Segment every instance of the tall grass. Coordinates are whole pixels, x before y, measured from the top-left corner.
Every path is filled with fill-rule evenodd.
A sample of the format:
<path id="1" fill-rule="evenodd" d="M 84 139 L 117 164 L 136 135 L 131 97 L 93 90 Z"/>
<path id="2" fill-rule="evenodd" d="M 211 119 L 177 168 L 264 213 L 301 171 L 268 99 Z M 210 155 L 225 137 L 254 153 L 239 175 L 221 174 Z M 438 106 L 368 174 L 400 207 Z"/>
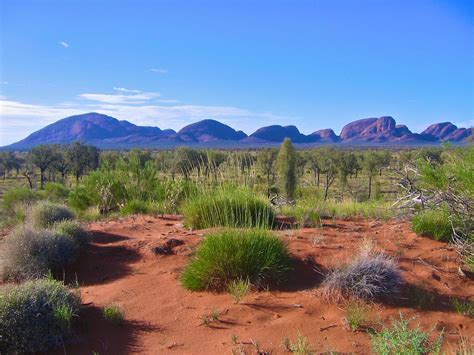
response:
<path id="1" fill-rule="evenodd" d="M 443 208 L 435 210 L 424 210 L 418 213 L 413 217 L 412 222 L 412 230 L 416 233 L 420 235 L 429 237 L 439 241 L 449 242 L 453 233 L 450 215 L 448 210 Z"/>
<path id="2" fill-rule="evenodd" d="M 275 222 L 275 213 L 269 204 L 264 200 L 258 197 L 253 193 L 247 190 L 234 188 L 219 188 L 213 192 L 201 194 L 189 200 L 183 207 L 183 213 L 185 217 L 185 222 L 187 226 L 198 229 L 202 229 L 214 227 L 253 228 L 272 228 Z"/>
<path id="3" fill-rule="evenodd" d="M 191 290 L 213 290 L 224 291 L 231 283 L 246 279 L 251 286 L 258 288 L 278 284 L 284 281 L 291 266 L 290 258 L 285 243 L 268 231 L 255 229 L 251 230 L 237 229 L 232 229 L 211 234 L 205 237 L 194 258 L 183 272 L 181 280 L 184 287 Z"/>

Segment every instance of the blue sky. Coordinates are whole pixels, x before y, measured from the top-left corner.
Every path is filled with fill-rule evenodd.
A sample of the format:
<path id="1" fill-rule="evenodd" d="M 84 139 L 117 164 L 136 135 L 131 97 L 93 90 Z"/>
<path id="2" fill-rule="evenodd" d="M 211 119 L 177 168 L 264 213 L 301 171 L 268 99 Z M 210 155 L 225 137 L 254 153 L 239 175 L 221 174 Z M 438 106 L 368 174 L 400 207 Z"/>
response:
<path id="1" fill-rule="evenodd" d="M 465 126 L 474 125 L 474 10 L 472 1 L 438 0 L 400 0 L 254 1 L 133 0 L 127 1 L 90 0 L 0 0 L 0 106 L 0 145 L 11 143 L 44 126 L 68 115 L 92 111 L 102 112 L 137 124 L 176 129 L 203 118 L 214 118 L 250 133 L 258 127 L 271 124 L 296 124 L 304 134 L 330 127 L 338 133 L 345 123 L 362 118 L 389 115 L 417 132 L 434 122 L 449 121 Z"/>

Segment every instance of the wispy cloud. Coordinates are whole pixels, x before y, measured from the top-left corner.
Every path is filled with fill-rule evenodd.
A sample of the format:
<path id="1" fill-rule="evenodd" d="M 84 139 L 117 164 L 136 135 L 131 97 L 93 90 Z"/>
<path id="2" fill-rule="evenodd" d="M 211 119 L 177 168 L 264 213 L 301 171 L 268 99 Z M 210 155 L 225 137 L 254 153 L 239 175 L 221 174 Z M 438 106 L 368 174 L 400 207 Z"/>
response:
<path id="1" fill-rule="evenodd" d="M 131 93 L 141 93 L 141 91 L 139 90 L 134 90 L 128 89 L 121 87 L 114 87 L 113 89 L 120 92 Z"/>
<path id="2" fill-rule="evenodd" d="M 7 85 L 8 83 L 8 81 L 1 81 L 0 84 L 3 85 Z"/>
<path id="3" fill-rule="evenodd" d="M 163 74 L 168 73 L 168 70 L 160 68 L 150 68 L 149 71 L 151 72 Z"/>
<path id="4" fill-rule="evenodd" d="M 69 48 L 70 47 L 69 44 L 63 41 L 60 41 L 59 44 L 65 48 Z"/>
<path id="5" fill-rule="evenodd" d="M 147 92 L 131 93 L 125 92 L 120 94 L 106 94 L 88 93 L 80 94 L 79 97 L 83 99 L 93 101 L 110 104 L 143 104 L 149 102 L 150 100 L 157 99 L 162 95 L 156 92 Z"/>

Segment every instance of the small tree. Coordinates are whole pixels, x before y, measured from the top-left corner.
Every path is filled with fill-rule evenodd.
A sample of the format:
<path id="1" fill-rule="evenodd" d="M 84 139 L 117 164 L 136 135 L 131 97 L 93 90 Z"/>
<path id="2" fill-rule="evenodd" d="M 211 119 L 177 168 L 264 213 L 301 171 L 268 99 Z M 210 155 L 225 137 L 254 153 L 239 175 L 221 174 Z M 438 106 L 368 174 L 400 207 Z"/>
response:
<path id="1" fill-rule="evenodd" d="M 337 152 L 333 149 L 324 149 L 321 153 L 320 163 L 319 161 L 321 171 L 325 176 L 325 184 L 324 197 L 324 201 L 326 201 L 328 197 L 329 188 L 334 182 L 339 170 L 339 156 Z"/>
<path id="2" fill-rule="evenodd" d="M 75 142 L 66 149 L 66 158 L 70 168 L 70 170 L 76 178 L 77 184 L 82 175 L 88 170 L 93 170 L 97 168 L 99 163 L 99 150 L 95 147 L 86 145 L 80 142 Z"/>
<path id="3" fill-rule="evenodd" d="M 45 172 L 54 162 L 56 158 L 56 155 L 52 146 L 46 145 L 40 145 L 30 150 L 29 157 L 31 162 L 40 169 L 40 178 L 41 190 L 44 186 L 45 176 Z"/>
<path id="4" fill-rule="evenodd" d="M 293 199 L 295 193 L 297 177 L 296 173 L 296 169 L 297 159 L 296 152 L 289 138 L 286 138 L 282 144 L 278 153 L 276 161 L 277 167 L 277 179 L 280 190 L 284 195 L 287 199 Z"/>
<path id="5" fill-rule="evenodd" d="M 380 159 L 378 155 L 374 152 L 369 152 L 365 157 L 364 162 L 363 160 L 364 167 L 368 175 L 368 199 L 371 199 L 372 183 L 373 177 L 375 176 L 379 168 L 380 164 Z"/>
<path id="6" fill-rule="evenodd" d="M 257 162 L 263 171 L 266 178 L 267 188 L 267 195 L 269 195 L 272 182 L 272 175 L 275 162 L 278 152 L 274 149 L 262 149 L 257 157 Z"/>

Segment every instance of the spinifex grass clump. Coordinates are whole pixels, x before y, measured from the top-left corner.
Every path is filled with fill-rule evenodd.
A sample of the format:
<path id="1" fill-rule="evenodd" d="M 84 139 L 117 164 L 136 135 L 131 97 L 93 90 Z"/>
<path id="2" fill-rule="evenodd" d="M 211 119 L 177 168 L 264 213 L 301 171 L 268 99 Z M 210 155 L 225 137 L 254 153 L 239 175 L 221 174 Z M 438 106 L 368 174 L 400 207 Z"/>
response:
<path id="1" fill-rule="evenodd" d="M 73 221 L 69 220 L 65 220 L 57 223 L 52 227 L 53 231 L 61 235 L 70 237 L 78 247 L 82 247 L 88 242 L 89 238 L 89 233 L 81 227 L 80 223 Z"/>
<path id="2" fill-rule="evenodd" d="M 23 226 L 18 229 L 10 236 L 6 239 L 3 254 L 4 258 L 3 263 L 3 278 L 8 279 L 21 280 L 25 279 L 42 277 L 47 275 L 49 271 L 57 270 L 74 260 L 78 246 L 72 238 L 68 236 L 52 230 L 39 229 L 28 226 Z"/>
<path id="3" fill-rule="evenodd" d="M 63 344 L 65 339 L 71 332 L 72 318 L 76 315 L 79 304 L 79 299 L 78 295 L 69 291 L 61 282 L 43 279 L 44 280 L 29 281 L 19 285 L 8 285 L 0 287 L 0 354 L 7 354 L 26 353 L 51 350 Z"/>
<path id="4" fill-rule="evenodd" d="M 269 204 L 249 191 L 241 189 L 223 188 L 206 194 L 202 194 L 192 199 L 184 205 L 183 212 L 187 226 L 199 229 L 221 226 L 225 227 L 244 228 L 270 228 L 274 225 L 275 219 L 275 213 Z"/>
<path id="5" fill-rule="evenodd" d="M 211 290 L 224 291 L 231 283 L 246 279 L 250 285 L 256 288 L 260 288 L 280 283 L 284 281 L 290 268 L 290 258 L 285 244 L 271 233 L 263 230 L 246 230 L 232 229 L 211 234 L 206 236 L 195 257 L 184 271 L 181 280 L 184 287 L 191 290 Z"/>
<path id="6" fill-rule="evenodd" d="M 402 282 L 400 271 L 396 262 L 387 255 L 369 250 L 370 251 L 361 252 L 354 261 L 348 264 L 334 270 L 326 277 L 323 287 L 323 294 L 326 299 L 345 299 L 354 298 L 367 300 L 382 299 L 386 299 L 395 295 L 399 292 Z"/>
<path id="7" fill-rule="evenodd" d="M 34 226 L 40 228 L 45 228 L 52 227 L 56 223 L 67 220 L 72 220 L 75 218 L 74 214 L 67 206 L 47 201 L 40 201 L 31 208 L 29 219 Z"/>
<path id="8" fill-rule="evenodd" d="M 445 209 L 438 209 L 436 210 L 425 210 L 420 212 L 413 217 L 412 224 L 412 228 L 415 233 L 425 236 L 430 237 L 436 240 L 442 241 L 449 242 L 453 233 L 449 212 Z"/>

